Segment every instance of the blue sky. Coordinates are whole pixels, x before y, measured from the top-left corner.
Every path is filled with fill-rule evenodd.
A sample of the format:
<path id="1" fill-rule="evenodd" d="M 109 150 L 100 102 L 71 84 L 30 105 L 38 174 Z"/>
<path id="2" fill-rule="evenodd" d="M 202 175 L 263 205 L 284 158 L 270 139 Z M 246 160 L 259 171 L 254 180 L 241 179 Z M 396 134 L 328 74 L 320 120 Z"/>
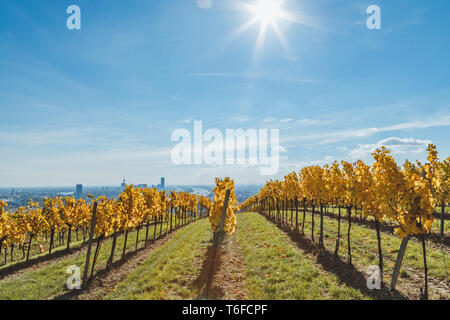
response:
<path id="1" fill-rule="evenodd" d="M 118 185 L 125 176 L 130 183 L 155 183 L 164 175 L 169 184 L 210 184 L 216 176 L 230 175 L 239 183 L 261 183 L 270 177 L 261 176 L 257 168 L 242 166 L 209 167 L 204 165 L 176 166 L 170 160 L 171 134 L 177 128 L 193 129 L 193 120 L 202 120 L 204 128 L 278 128 L 283 149 L 279 176 L 310 164 L 322 164 L 335 160 L 370 160 L 370 153 L 375 147 L 384 145 L 393 150 L 396 160 L 425 160 L 426 143 L 435 142 L 442 158 L 450 155 L 450 69 L 449 2 L 445 0 L 420 1 L 404 0 L 335 1 L 331 0 L 285 0 L 282 9 L 299 17 L 296 22 L 277 18 L 277 24 L 290 48 L 284 46 L 272 28 L 268 28 L 264 45 L 255 54 L 255 47 L 262 23 L 256 23 L 240 34 L 236 30 L 253 18 L 253 13 L 240 9 L 239 3 L 253 3 L 257 1 L 211 0 L 128 0 L 106 1 L 0 0 L 0 187 L 84 185 Z M 381 8 L 382 30 L 370 30 L 366 27 L 367 7 L 373 3 Z M 81 8 L 82 30 L 68 30 L 66 8 L 74 3 Z"/>

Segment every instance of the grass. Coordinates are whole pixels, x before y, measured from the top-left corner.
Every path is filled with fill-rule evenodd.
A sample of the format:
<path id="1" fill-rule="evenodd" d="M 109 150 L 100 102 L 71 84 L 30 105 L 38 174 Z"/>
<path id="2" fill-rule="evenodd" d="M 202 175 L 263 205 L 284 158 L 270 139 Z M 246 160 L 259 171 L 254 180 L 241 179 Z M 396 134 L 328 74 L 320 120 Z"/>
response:
<path id="1" fill-rule="evenodd" d="M 351 230 L 351 245 L 352 259 L 353 263 L 358 264 L 366 269 L 371 265 L 378 265 L 378 251 L 376 234 L 375 230 L 352 223 Z M 427 246 L 427 258 L 428 272 L 429 276 L 442 280 L 446 280 L 450 271 L 450 255 L 438 249 Z M 392 272 L 401 242 L 401 238 L 381 232 L 382 249 L 384 261 L 384 270 L 388 273 Z M 421 243 L 414 239 L 409 241 L 402 267 L 408 267 L 416 269 L 422 272 L 424 268 L 423 264 L 422 249 Z M 338 223 L 336 219 L 324 216 L 324 244 L 327 250 L 334 252 L 336 243 Z M 348 252 L 347 247 L 347 237 L 348 223 L 345 217 L 341 220 L 341 236 L 339 256 L 346 261 Z M 309 211 L 306 216 L 305 227 L 305 234 L 309 239 L 311 235 L 312 216 Z M 315 240 L 318 244 L 320 228 L 320 214 L 316 212 L 315 217 Z M 301 222 L 304 213 L 299 213 L 299 222 Z M 445 257 L 446 264 L 443 262 Z M 295 211 L 294 213 L 294 222 L 295 220 Z M 290 212 L 288 214 L 290 220 Z"/>
<path id="2" fill-rule="evenodd" d="M 310 253 L 306 253 L 294 246 L 287 237 L 274 225 L 257 213 L 243 213 L 238 215 L 237 240 L 242 249 L 242 253 L 246 266 L 246 281 L 249 299 L 351 299 L 365 299 L 369 298 L 356 289 L 350 287 L 341 282 L 336 275 L 322 270 L 313 261 Z"/>
<path id="3" fill-rule="evenodd" d="M 3 248 L 2 252 L 0 255 L 0 270 L 25 261 L 28 248 L 28 240 L 23 246 L 23 250 L 16 245 L 13 251 L 13 262 L 11 262 L 11 246 L 8 246 L 8 248 Z M 48 255 L 48 249 L 50 240 L 48 236 L 47 239 L 42 235 L 39 239 L 33 238 L 31 247 L 30 252 L 29 260 L 31 260 Z M 79 239 L 78 241 L 74 230 L 71 234 L 71 239 L 70 248 L 73 249 L 78 248 L 83 244 L 82 237 L 82 233 L 80 229 L 79 234 Z M 54 246 L 52 250 L 52 255 L 57 252 L 66 250 L 67 246 L 67 232 L 64 240 L 64 244 L 59 244 L 55 234 Z M 44 252 L 41 252 L 39 244 L 42 244 L 44 248 Z M 5 250 L 7 254 L 7 260 L 8 262 L 4 265 L 5 257 Z"/>
<path id="4" fill-rule="evenodd" d="M 322 270 L 317 266 L 310 255 L 303 252 L 291 244 L 288 238 L 279 229 L 257 213 L 244 213 L 238 215 L 238 226 L 235 236 L 242 252 L 242 256 L 246 265 L 246 284 L 250 299 L 364 299 L 369 298 L 358 290 L 341 283 L 336 275 Z M 210 226 L 207 220 L 201 220 L 187 227 L 179 232 L 168 242 L 154 251 L 141 266 L 136 269 L 109 294 L 104 299 L 133 300 L 178 299 L 197 299 L 201 296 L 202 286 L 194 284 L 203 271 L 199 267 L 198 262 L 205 254 L 211 243 L 211 235 Z"/>
<path id="5" fill-rule="evenodd" d="M 128 300 L 182 299 L 194 299 L 200 294 L 200 289 L 194 285 L 192 280 L 198 277 L 201 271 L 195 264 L 195 260 L 205 254 L 207 248 L 211 243 L 211 232 L 209 223 L 206 218 L 186 227 L 180 231 L 169 241 L 154 251 L 142 265 L 135 270 L 110 293 L 105 299 Z"/>
<path id="6" fill-rule="evenodd" d="M 432 225 L 432 232 L 435 233 L 440 233 L 440 227 L 441 221 L 440 223 L 440 218 L 435 218 Z M 444 220 L 444 234 L 446 234 L 450 233 L 450 220 L 446 219 L 448 220 Z"/>
<path id="7" fill-rule="evenodd" d="M 48 255 L 50 242 L 50 236 L 45 237 L 43 234 L 38 237 L 33 237 L 31 244 L 29 261 L 42 257 L 49 256 L 49 258 L 58 252 L 65 251 L 67 247 L 67 242 L 68 232 L 66 231 L 63 235 L 64 238 L 62 242 L 55 233 L 52 251 L 52 255 Z M 16 243 L 13 252 L 13 260 L 11 263 L 11 246 L 2 249 L 0 253 L 0 271 L 3 269 L 8 268 L 19 263 L 25 263 L 29 240 L 27 238 L 21 249 Z M 71 235 L 70 249 L 77 249 L 81 247 L 83 243 L 83 233 L 81 229 L 78 232 L 78 240 L 76 230 L 72 230 Z M 42 244 L 45 251 L 41 252 L 39 245 Z M 5 259 L 5 253 L 6 251 L 7 263 L 4 263 Z M 88 235 L 86 235 L 86 243 L 87 241 Z M 166 219 L 163 223 L 167 223 Z"/>
<path id="8" fill-rule="evenodd" d="M 0 300 L 39 300 L 67 293 L 66 281 L 70 275 L 66 271 L 69 266 L 75 265 L 79 267 L 81 271 L 81 276 L 83 275 L 86 256 L 86 249 L 82 249 L 77 256 L 65 259 L 62 259 L 36 270 L 25 273 L 0 281 Z M 104 269 L 110 254 L 112 244 L 112 240 L 111 239 L 103 243 L 99 252 L 96 265 L 95 270 L 99 270 Z M 117 242 L 115 251 L 114 262 L 121 259 L 124 242 L 124 236 L 122 235 L 117 238 Z M 136 232 L 130 232 L 128 236 L 127 245 L 127 252 L 135 249 Z M 139 246 L 142 247 L 145 240 L 145 228 L 142 228 L 139 235 Z M 152 240 L 153 234 L 153 228 L 150 228 L 149 239 Z M 95 250 L 95 246 L 93 246 L 91 256 L 91 266 Z M 166 224 L 163 224 L 163 234 L 166 230 Z M 159 235 L 159 227 L 157 233 Z"/>
<path id="9" fill-rule="evenodd" d="M 238 223 L 235 236 L 245 265 L 245 282 L 248 299 L 371 299 L 365 292 L 349 285 L 330 269 L 324 268 L 316 261 L 312 253 L 304 251 L 292 243 L 290 238 L 275 225 L 258 213 L 240 213 L 238 217 Z M 201 295 L 202 287 L 197 281 L 205 271 L 199 262 L 204 257 L 211 242 L 211 231 L 208 219 L 202 219 L 177 231 L 171 239 L 151 252 L 143 263 L 134 270 L 107 295 L 104 299 L 198 299 Z M 70 265 L 78 265 L 83 273 L 86 251 L 84 247 L 79 252 L 38 267 L 38 269 L 17 274 L 0 281 L 0 299 L 31 300 L 45 299 L 69 293 L 65 283 L 70 275 L 65 272 Z M 365 270 L 371 265 L 378 265 L 376 234 L 374 230 L 353 223 L 351 234 L 353 263 Z M 409 281 L 415 271 L 423 272 L 423 265 L 421 244 L 415 240 L 411 240 L 408 245 L 399 281 Z M 390 276 L 401 240 L 393 235 L 382 233 L 382 241 L 386 282 Z M 447 277 L 441 249 L 427 247 L 429 273 L 430 277 L 443 280 Z M 337 228 L 337 220 L 324 216 L 324 245 L 329 252 L 334 251 Z M 109 257 L 112 242 L 111 238 L 102 245 L 97 261 L 96 270 L 103 270 Z M 342 261 L 347 261 L 347 221 L 344 217 L 341 222 L 341 248 L 339 256 Z M 121 236 L 117 240 L 115 262 L 120 260 L 125 237 Z M 135 249 L 136 232 L 128 235 L 127 253 Z M 306 213 L 305 234 L 308 239 L 311 233 L 311 213 Z M 319 233 L 320 215 L 316 213 L 315 238 L 317 244 Z M 139 233 L 139 246 L 142 247 L 145 236 L 145 227 Z M 447 266 L 450 266 L 450 254 L 445 254 Z M 150 228 L 150 240 L 154 229 Z M 299 222 L 303 216 L 299 211 Z M 166 231 L 165 223 L 162 232 Z"/>

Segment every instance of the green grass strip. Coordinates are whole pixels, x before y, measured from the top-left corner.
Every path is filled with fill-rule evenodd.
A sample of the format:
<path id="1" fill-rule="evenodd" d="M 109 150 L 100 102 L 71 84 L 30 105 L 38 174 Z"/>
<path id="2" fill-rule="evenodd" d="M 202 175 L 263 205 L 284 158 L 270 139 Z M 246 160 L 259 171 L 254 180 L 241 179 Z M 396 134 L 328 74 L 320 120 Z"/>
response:
<path id="1" fill-rule="evenodd" d="M 64 294 L 68 292 L 66 283 L 70 274 L 66 273 L 68 266 L 77 265 L 80 269 L 82 278 L 86 257 L 86 251 L 84 248 L 80 253 L 67 259 L 58 260 L 57 262 L 47 265 L 39 269 L 25 273 L 13 278 L 0 281 L 0 300 L 40 300 Z M 106 267 L 106 264 L 109 258 L 112 244 L 112 239 L 108 239 L 107 243 L 104 241 L 99 252 L 95 268 L 96 271 L 101 270 Z M 124 242 L 124 237 L 122 234 L 117 240 L 114 258 L 114 263 L 121 259 Z M 136 232 L 131 232 L 128 234 L 127 247 L 127 253 L 134 250 L 136 239 Z M 140 231 L 139 236 L 139 248 L 143 247 L 145 239 L 146 230 L 144 226 Z M 153 237 L 153 226 L 150 226 L 149 233 L 149 245 Z M 91 256 L 91 266 L 95 250 L 95 246 L 93 246 Z M 166 232 L 166 224 L 163 224 L 162 232 Z M 157 230 L 157 237 L 159 234 L 160 228 L 158 225 Z"/>
<path id="2" fill-rule="evenodd" d="M 378 265 L 378 250 L 376 233 L 375 229 L 371 229 L 352 222 L 351 229 L 351 241 L 352 263 L 358 264 L 366 269 L 372 265 Z M 427 263 L 429 276 L 441 280 L 445 280 L 450 273 L 450 255 L 428 245 L 427 248 Z M 381 239 L 384 262 L 383 264 L 385 273 L 392 273 L 401 242 L 401 238 L 385 233 L 381 233 Z M 417 240 L 412 239 L 408 244 L 402 267 L 402 276 L 408 277 L 408 273 L 405 269 L 409 267 L 423 271 L 424 267 L 423 265 L 422 246 Z M 324 245 L 330 252 L 334 252 L 337 236 L 338 220 L 324 216 Z M 342 260 L 346 261 L 348 252 L 347 245 L 347 240 L 348 220 L 344 216 L 341 220 L 341 236 L 339 256 Z M 305 236 L 311 238 L 312 217 L 310 212 L 307 212 L 305 226 Z M 315 242 L 318 244 L 320 232 L 320 215 L 317 211 L 315 214 Z M 303 213 L 299 212 L 299 222 L 301 222 L 303 217 Z M 295 211 L 294 213 L 294 227 L 295 225 Z M 391 280 L 388 276 L 385 280 Z M 288 216 L 290 221 L 290 210 Z"/>
<path id="3" fill-rule="evenodd" d="M 257 213 L 243 213 L 238 215 L 237 240 L 242 250 L 242 254 L 246 265 L 246 281 L 249 299 L 265 299 L 269 300 L 280 299 L 299 299 L 303 300 L 312 299 L 370 299 L 358 290 L 348 286 L 340 281 L 336 275 L 320 269 L 313 260 L 310 253 L 306 253 L 292 244 L 288 236 L 284 234 L 273 224 Z"/>
<path id="4" fill-rule="evenodd" d="M 206 218 L 192 224 L 181 230 L 171 239 L 166 243 L 154 251 L 142 265 L 135 270 L 123 281 L 117 286 L 115 290 L 105 297 L 105 299 L 130 300 L 148 300 L 171 299 L 196 299 L 202 289 L 193 285 L 194 280 L 198 277 L 201 271 L 194 262 L 200 258 L 205 254 L 207 247 L 211 245 L 211 232 L 210 225 Z"/>

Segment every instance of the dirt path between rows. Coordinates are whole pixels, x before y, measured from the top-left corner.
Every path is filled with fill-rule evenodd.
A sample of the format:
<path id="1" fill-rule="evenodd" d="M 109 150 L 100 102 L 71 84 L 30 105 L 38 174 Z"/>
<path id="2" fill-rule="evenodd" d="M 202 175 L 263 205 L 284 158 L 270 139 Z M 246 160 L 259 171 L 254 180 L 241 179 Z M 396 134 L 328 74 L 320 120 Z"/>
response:
<path id="1" fill-rule="evenodd" d="M 203 258 L 199 258 L 195 263 L 201 271 L 198 277 L 193 281 L 193 285 L 200 289 L 200 293 L 198 299 L 227 300 L 248 300 L 245 282 L 245 267 L 240 248 L 235 238 L 235 234 L 229 238 L 226 238 L 219 252 L 215 253 L 215 249 L 209 247 Z M 213 259 L 216 258 L 215 268 L 213 266 Z"/>

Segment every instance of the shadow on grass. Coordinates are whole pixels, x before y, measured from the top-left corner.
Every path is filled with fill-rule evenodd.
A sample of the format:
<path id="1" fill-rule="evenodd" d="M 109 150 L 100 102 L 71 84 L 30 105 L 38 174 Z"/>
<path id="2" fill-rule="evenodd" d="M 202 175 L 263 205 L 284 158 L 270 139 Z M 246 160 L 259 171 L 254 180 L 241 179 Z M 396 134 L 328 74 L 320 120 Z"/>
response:
<path id="1" fill-rule="evenodd" d="M 149 239 L 148 245 L 126 253 L 124 257 L 112 263 L 111 267 L 109 268 L 106 266 L 99 270 L 94 272 L 93 276 L 89 278 L 81 289 L 75 289 L 68 292 L 65 283 L 63 288 L 65 292 L 59 295 L 52 298 L 52 300 L 70 300 L 75 299 L 81 295 L 89 292 L 95 288 L 99 284 L 94 280 L 100 279 L 105 277 L 112 272 L 118 271 L 123 265 L 139 253 L 145 250 L 152 250 L 154 244 L 161 240 L 165 238 L 169 235 L 190 224 L 190 222 L 185 225 L 181 225 L 173 227 L 171 231 L 163 233 L 159 236 L 153 242 L 153 239 Z M 121 254 L 121 250 L 118 248 L 116 248 L 116 254 Z M 141 240 L 140 242 L 145 242 L 145 240 Z M 93 250 L 95 247 L 93 245 Z"/>
<path id="2" fill-rule="evenodd" d="M 427 235 L 427 239 L 428 239 L 437 244 L 442 244 L 446 246 L 450 246 L 450 237 L 446 235 L 441 239 L 439 234 L 434 232 Z M 362 219 L 358 216 L 352 215 L 351 219 L 352 223 L 369 228 L 375 231 L 375 226 L 374 221 L 370 221 L 368 220 Z M 385 222 L 381 222 L 379 225 L 381 231 L 388 234 L 393 235 L 396 226 L 389 224 Z M 338 218 L 337 214 L 331 213 L 333 212 L 328 212 L 324 211 L 324 216 L 337 220 Z M 343 214 L 342 221 L 348 221 L 348 216 L 347 218 L 344 208 L 342 211 Z M 413 237 L 419 241 L 420 241 L 419 235 Z M 345 214 L 345 219 L 344 217 Z"/>
<path id="3" fill-rule="evenodd" d="M 364 273 L 360 272 L 352 265 L 344 261 L 339 257 L 330 252 L 325 249 L 321 249 L 313 242 L 309 239 L 301 235 L 297 230 L 293 229 L 288 226 L 277 223 L 277 221 L 265 216 L 268 221 L 278 226 L 282 230 L 286 232 L 290 238 L 297 246 L 299 248 L 308 253 L 312 253 L 317 256 L 317 261 L 323 268 L 323 269 L 336 275 L 340 281 L 344 283 L 348 286 L 352 287 L 369 296 L 375 299 L 382 300 L 405 300 L 409 298 L 396 291 L 392 291 L 383 283 L 380 290 L 369 290 L 367 287 L 367 281 Z"/>
<path id="4" fill-rule="evenodd" d="M 199 291 L 198 297 L 196 298 L 200 300 L 205 299 L 211 299 L 215 300 L 219 299 L 224 296 L 224 292 L 222 288 L 213 285 L 214 281 L 214 277 L 217 271 L 222 263 L 222 259 L 224 252 L 223 250 L 218 251 L 217 249 L 212 246 L 210 246 L 204 256 L 202 265 L 202 269 L 198 277 L 194 280 L 193 284 Z"/>
<path id="5" fill-rule="evenodd" d="M 360 217 L 359 212 L 356 216 L 352 212 L 351 220 L 352 224 L 365 227 L 370 229 L 375 230 L 375 226 L 374 221 L 367 220 Z M 433 232 L 427 235 L 427 239 L 436 244 L 440 245 L 444 245 L 450 248 L 450 236 L 444 235 L 443 240 L 437 232 Z M 388 222 L 382 222 L 378 225 L 380 226 L 380 231 L 393 236 L 395 228 L 396 228 L 395 224 Z M 288 211 L 288 218 L 280 214 L 279 220 L 273 220 L 278 224 L 285 225 L 289 224 L 290 216 L 290 211 Z M 334 220 L 338 221 L 338 215 L 339 214 L 324 210 L 323 215 Z M 342 212 L 341 221 L 347 223 L 348 219 L 345 208 L 341 208 Z M 418 235 L 412 237 L 418 241 L 421 241 Z M 303 209 L 299 210 L 299 218 L 304 210 Z M 319 216 L 320 214 L 316 208 L 315 215 Z M 308 213 L 311 214 L 311 210 L 307 210 Z M 295 216 L 295 210 L 294 213 Z"/>
<path id="6" fill-rule="evenodd" d="M 68 250 L 65 248 L 57 248 L 57 251 L 55 251 L 50 254 L 44 254 L 32 257 L 27 261 L 17 261 L 9 265 L 0 265 L 0 280 L 19 271 L 35 266 L 41 263 L 51 263 L 59 259 L 81 251 L 82 250 L 87 247 L 87 240 L 85 243 L 72 247 Z M 179 225 L 177 226 L 172 226 L 172 233 L 185 225 Z M 149 228 L 153 227 L 155 223 L 150 223 Z M 97 239 L 93 239 L 93 243 L 97 241 Z M 108 241 L 112 238 L 108 238 L 107 241 Z"/>
<path id="7" fill-rule="evenodd" d="M 33 258 L 29 259 L 28 261 L 24 261 L 16 262 L 13 264 L 4 267 L 0 269 L 0 280 L 8 276 L 24 269 L 32 267 L 41 263 L 47 262 L 51 262 L 58 259 L 80 251 L 87 246 L 87 242 L 86 244 L 71 248 L 68 250 L 64 249 L 56 251 L 51 254 L 47 254 Z"/>
<path id="8" fill-rule="evenodd" d="M 81 289 L 75 289 L 54 297 L 52 300 L 70 300 L 75 299 L 82 294 L 90 291 L 95 285 L 95 279 L 105 277 L 108 273 L 113 272 L 119 268 L 130 259 L 134 257 L 138 253 L 148 248 L 143 247 L 136 250 L 126 253 L 124 257 L 117 261 L 112 263 L 111 269 L 105 267 L 101 269 L 94 273 L 93 277 L 88 278 L 88 279 Z M 64 284 L 64 289 L 67 290 L 67 289 Z"/>

